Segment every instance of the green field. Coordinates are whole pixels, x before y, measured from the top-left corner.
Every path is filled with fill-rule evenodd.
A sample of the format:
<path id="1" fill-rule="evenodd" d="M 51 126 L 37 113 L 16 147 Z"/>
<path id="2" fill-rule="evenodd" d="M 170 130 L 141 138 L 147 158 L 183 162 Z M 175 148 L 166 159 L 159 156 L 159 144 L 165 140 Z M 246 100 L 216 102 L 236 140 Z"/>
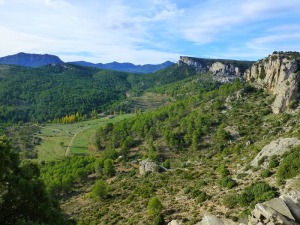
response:
<path id="1" fill-rule="evenodd" d="M 84 121 L 72 124 L 49 124 L 41 128 L 41 131 L 36 135 L 42 139 L 41 144 L 35 147 L 38 153 L 38 161 L 46 161 L 57 160 L 67 155 L 73 154 L 77 154 L 88 153 L 92 151 L 95 151 L 94 142 L 95 133 L 99 127 L 104 125 L 109 122 L 116 122 L 134 116 L 134 114 L 126 114 L 122 115 L 119 115 L 111 119 L 106 118 L 102 118 Z"/>

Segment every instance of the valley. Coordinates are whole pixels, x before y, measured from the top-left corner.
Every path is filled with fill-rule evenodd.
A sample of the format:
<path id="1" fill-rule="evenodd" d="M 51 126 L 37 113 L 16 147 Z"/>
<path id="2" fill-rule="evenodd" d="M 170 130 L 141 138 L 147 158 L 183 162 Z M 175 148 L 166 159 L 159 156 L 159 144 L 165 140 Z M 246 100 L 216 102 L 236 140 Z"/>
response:
<path id="1" fill-rule="evenodd" d="M 36 179 L 44 183 L 47 195 L 58 201 L 66 220 L 74 224 L 172 224 L 200 225 L 205 224 L 258 224 L 265 213 L 260 207 L 267 208 L 266 204 L 280 196 L 287 202 L 292 201 L 297 212 L 299 197 L 300 156 L 299 145 L 300 141 L 299 84 L 300 52 L 275 52 L 258 62 L 181 57 L 178 63 L 152 73 L 144 75 L 91 68 L 68 64 L 44 66 L 36 69 L 13 66 L 0 66 L 1 86 L 0 91 L 2 131 L 12 142 L 24 162 L 32 163 L 40 169 L 40 177 Z M 299 215 L 293 211 L 283 215 L 272 208 L 273 216 L 268 218 L 268 223 L 289 224 L 299 224 Z M 295 197 L 288 197 L 295 192 Z"/>

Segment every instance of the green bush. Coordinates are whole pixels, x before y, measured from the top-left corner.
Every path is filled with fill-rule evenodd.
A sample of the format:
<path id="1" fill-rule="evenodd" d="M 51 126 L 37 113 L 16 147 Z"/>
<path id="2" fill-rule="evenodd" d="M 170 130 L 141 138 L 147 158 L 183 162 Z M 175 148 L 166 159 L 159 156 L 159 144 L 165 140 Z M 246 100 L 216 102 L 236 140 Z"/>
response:
<path id="1" fill-rule="evenodd" d="M 103 198 L 107 197 L 108 194 L 110 189 L 108 185 L 101 179 L 97 181 L 92 191 L 89 195 L 89 197 L 96 198 Z"/>
<path id="2" fill-rule="evenodd" d="M 264 182 L 257 182 L 245 188 L 243 192 L 238 196 L 238 201 L 241 206 L 247 206 L 251 204 L 255 204 L 259 202 L 263 202 L 271 199 L 277 196 L 278 194 L 275 188 L 272 187 L 268 184 Z"/>
<path id="3" fill-rule="evenodd" d="M 227 177 L 222 177 L 220 181 L 219 179 L 219 184 L 221 187 L 225 187 L 230 189 L 236 186 L 237 184 L 237 182 L 233 180 L 230 176 L 225 176 Z"/>
<path id="4" fill-rule="evenodd" d="M 164 218 L 162 214 L 160 214 L 156 216 L 155 217 L 153 221 L 153 225 L 163 225 L 165 221 L 164 222 Z"/>
<path id="5" fill-rule="evenodd" d="M 163 209 L 163 205 L 162 204 L 158 198 L 159 197 L 155 197 L 151 198 L 148 204 L 148 212 L 151 217 L 158 216 L 162 210 Z"/>
<path id="6" fill-rule="evenodd" d="M 236 194 L 230 194 L 226 195 L 223 199 L 223 203 L 225 206 L 226 207 L 230 209 L 231 209 L 238 205 L 238 199 Z"/>
<path id="7" fill-rule="evenodd" d="M 261 177 L 264 178 L 270 177 L 272 174 L 272 172 L 268 169 L 264 170 L 261 172 Z"/>
<path id="8" fill-rule="evenodd" d="M 217 170 L 219 172 L 222 177 L 228 176 L 230 173 L 228 169 L 227 169 L 225 165 L 220 165 Z"/>
<path id="9" fill-rule="evenodd" d="M 278 180 L 282 180 L 292 178 L 299 174 L 300 174 L 300 146 L 299 146 L 295 148 L 289 153 L 285 156 L 281 164 L 278 169 L 277 174 L 277 178 Z"/>
<path id="10" fill-rule="evenodd" d="M 196 203 L 202 203 L 209 199 L 210 199 L 210 197 L 206 192 L 202 191 L 201 192 L 198 196 L 196 201 L 198 202 Z"/>
<path id="11" fill-rule="evenodd" d="M 268 168 L 272 169 L 273 168 L 277 167 L 279 165 L 279 161 L 276 159 L 271 159 L 268 165 Z"/>

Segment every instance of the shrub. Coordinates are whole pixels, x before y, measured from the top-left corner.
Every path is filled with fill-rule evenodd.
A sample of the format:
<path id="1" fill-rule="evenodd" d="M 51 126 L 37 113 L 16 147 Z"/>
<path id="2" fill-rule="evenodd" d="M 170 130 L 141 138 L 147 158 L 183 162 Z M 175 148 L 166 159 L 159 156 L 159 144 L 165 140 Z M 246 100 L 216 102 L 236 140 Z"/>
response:
<path id="1" fill-rule="evenodd" d="M 227 169 L 225 165 L 220 165 L 217 170 L 220 174 L 222 177 L 228 176 L 230 174 L 228 169 Z"/>
<path id="2" fill-rule="evenodd" d="M 109 177 L 113 176 L 115 173 L 115 169 L 113 163 L 114 162 L 110 159 L 106 159 L 104 162 L 104 166 L 103 171 L 104 175 L 108 176 Z"/>
<path id="3" fill-rule="evenodd" d="M 261 177 L 264 178 L 270 177 L 272 174 L 272 172 L 268 169 L 264 170 L 261 172 Z"/>
<path id="4" fill-rule="evenodd" d="M 230 176 L 225 176 L 227 177 L 222 177 L 220 181 L 219 180 L 219 184 L 221 187 L 225 187 L 230 189 L 237 185 L 237 182 L 233 180 Z"/>
<path id="5" fill-rule="evenodd" d="M 238 196 L 238 201 L 241 206 L 246 206 L 250 204 L 257 204 L 255 203 L 266 201 L 271 199 L 277 196 L 278 194 L 275 188 L 271 187 L 271 186 L 264 182 L 257 182 L 245 188 L 243 192 Z"/>
<path id="6" fill-rule="evenodd" d="M 170 167 L 170 160 L 168 159 L 164 161 L 162 165 L 163 165 L 163 167 L 167 168 L 165 169 L 170 169 L 171 165 Z"/>
<path id="7" fill-rule="evenodd" d="M 148 212 L 151 217 L 152 217 L 160 215 L 161 210 L 163 209 L 163 205 L 162 204 L 158 198 L 159 197 L 154 197 L 152 198 L 151 198 L 148 204 Z"/>
<path id="8" fill-rule="evenodd" d="M 282 180 L 292 178 L 299 174 L 300 172 L 300 146 L 299 146 L 295 148 L 289 153 L 285 156 L 281 164 L 278 169 L 277 174 L 277 179 Z"/>
<path id="9" fill-rule="evenodd" d="M 230 209 L 235 208 L 233 207 L 237 206 L 238 202 L 238 199 L 236 194 L 230 194 L 226 195 L 223 199 L 223 203 L 225 206 L 226 207 Z"/>
<path id="10" fill-rule="evenodd" d="M 92 191 L 89 195 L 90 197 L 95 198 L 103 198 L 107 197 L 109 190 L 110 189 L 108 185 L 101 179 L 97 181 Z"/>
<path id="11" fill-rule="evenodd" d="M 210 197 L 206 192 L 202 191 L 201 192 L 198 196 L 196 201 L 198 202 L 196 203 L 202 203 L 209 199 L 210 199 Z"/>
<path id="12" fill-rule="evenodd" d="M 160 215 L 155 216 L 153 223 L 153 225 L 163 225 L 165 221 L 164 222 L 164 218 L 162 214 L 158 214 Z"/>
<path id="13" fill-rule="evenodd" d="M 268 165 L 268 168 L 272 169 L 273 168 L 277 167 L 279 165 L 279 161 L 276 159 L 271 159 Z"/>

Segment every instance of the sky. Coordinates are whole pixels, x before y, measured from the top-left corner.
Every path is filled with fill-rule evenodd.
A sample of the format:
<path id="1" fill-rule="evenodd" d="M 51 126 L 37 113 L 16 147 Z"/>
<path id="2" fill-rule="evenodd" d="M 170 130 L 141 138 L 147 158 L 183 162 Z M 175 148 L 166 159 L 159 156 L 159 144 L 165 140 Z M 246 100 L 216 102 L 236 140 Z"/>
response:
<path id="1" fill-rule="evenodd" d="M 168 60 L 176 62 L 180 55 L 207 58 L 218 58 L 248 60 L 256 60 L 266 57 L 274 51 L 300 51 L 300 0 L 143 0 L 0 0 L 0 57 L 20 52 L 57 55 L 65 62 L 82 60 L 95 63 L 122 62 L 131 62 L 137 64 L 157 64 Z"/>

